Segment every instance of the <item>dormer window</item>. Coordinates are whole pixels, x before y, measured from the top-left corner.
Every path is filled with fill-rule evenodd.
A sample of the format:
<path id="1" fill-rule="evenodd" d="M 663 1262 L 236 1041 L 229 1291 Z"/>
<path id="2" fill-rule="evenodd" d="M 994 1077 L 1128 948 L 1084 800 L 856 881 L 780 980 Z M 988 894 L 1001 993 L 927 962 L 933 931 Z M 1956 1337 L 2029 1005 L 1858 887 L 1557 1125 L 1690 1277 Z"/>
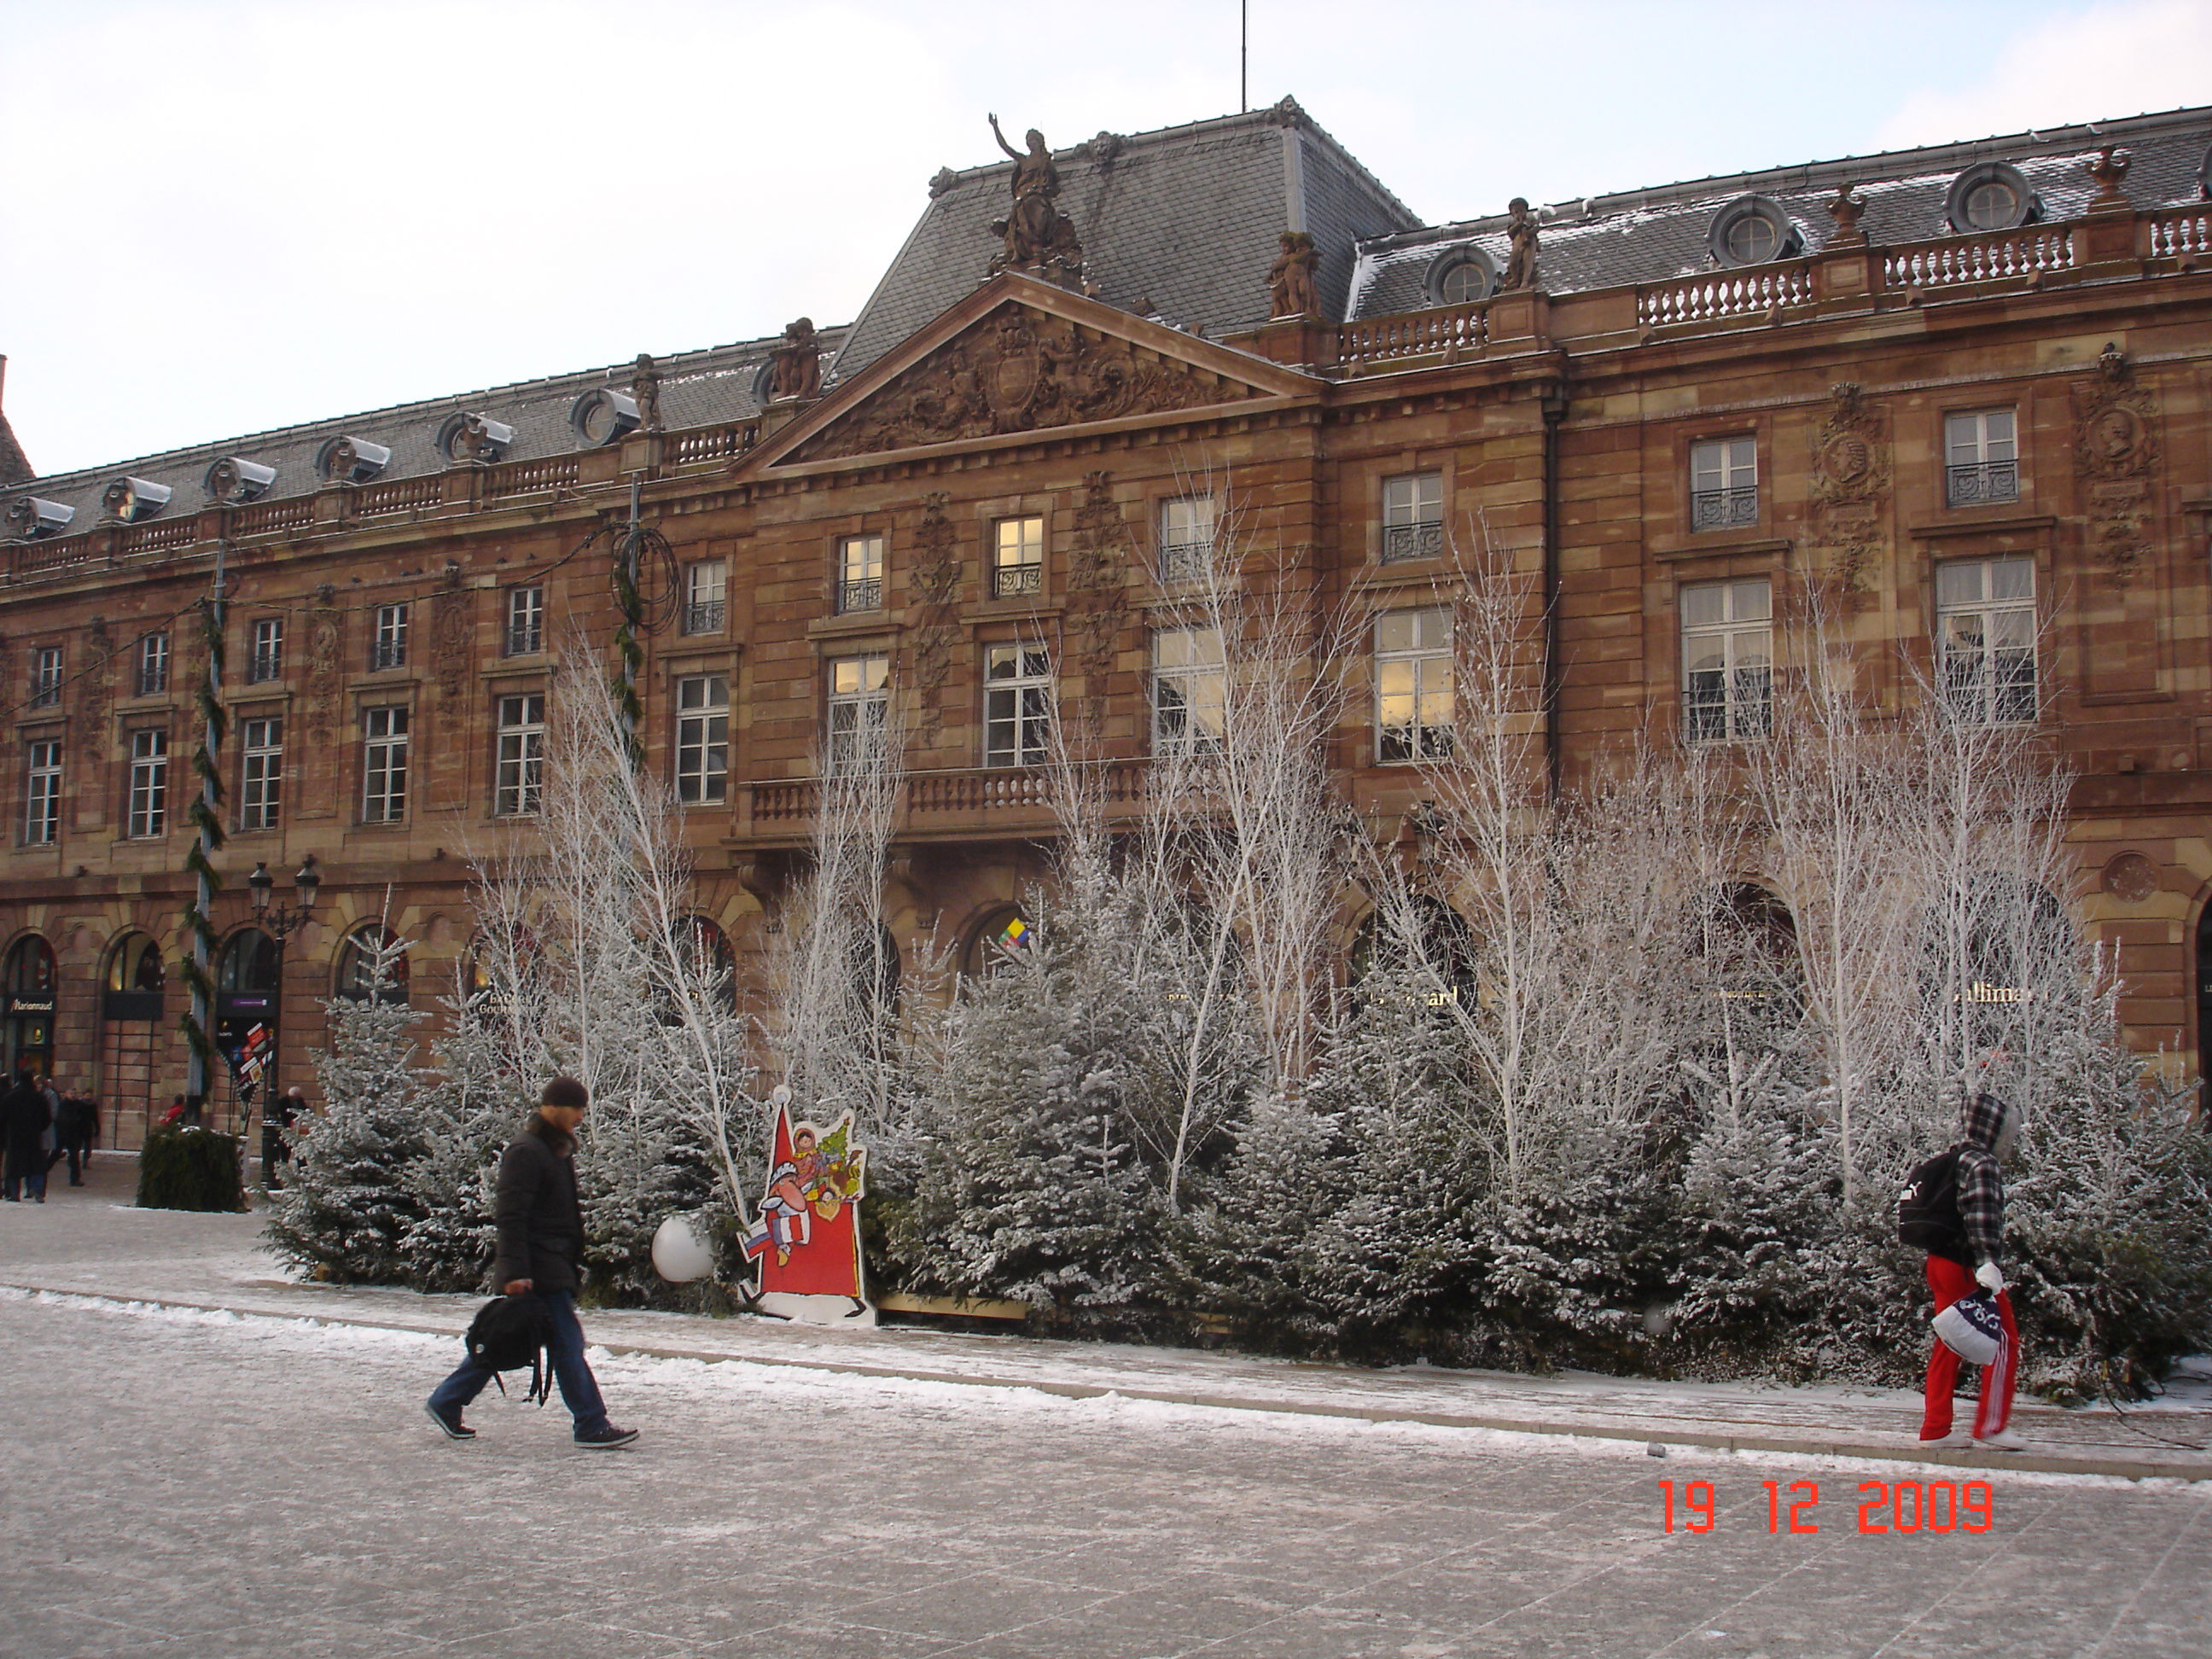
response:
<path id="1" fill-rule="evenodd" d="M 1476 245 L 1464 244 L 1447 250 L 1430 265 L 1425 282 L 1428 298 L 1435 305 L 1451 306 L 1473 303 L 1489 298 L 1497 287 L 1497 274 L 1487 252 Z"/>
<path id="2" fill-rule="evenodd" d="M 1753 266 L 1797 256 L 1803 250 L 1802 233 L 1778 203 L 1756 194 L 1743 196 L 1726 205 L 1715 216 L 1708 232 L 1708 249 L 1717 264 L 1728 268 Z"/>
<path id="3" fill-rule="evenodd" d="M 1947 196 L 1947 216 L 1953 231 L 1961 234 L 2005 230 L 2019 227 L 2039 216 L 2040 204 L 2019 169 L 2008 163 L 1991 161 L 1978 164 L 1962 172 L 1954 182 Z"/>

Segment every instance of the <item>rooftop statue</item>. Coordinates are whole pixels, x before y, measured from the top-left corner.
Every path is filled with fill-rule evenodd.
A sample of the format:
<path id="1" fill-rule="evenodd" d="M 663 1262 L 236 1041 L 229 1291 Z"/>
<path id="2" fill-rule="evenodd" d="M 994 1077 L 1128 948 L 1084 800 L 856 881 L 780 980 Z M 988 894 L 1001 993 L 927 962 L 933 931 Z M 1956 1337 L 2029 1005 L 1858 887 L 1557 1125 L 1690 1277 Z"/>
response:
<path id="1" fill-rule="evenodd" d="M 1498 287 L 1501 292 L 1532 289 L 1535 286 L 1539 235 L 1538 222 L 1526 198 L 1516 198 L 1509 204 L 1508 232 L 1510 252 Z"/>
<path id="2" fill-rule="evenodd" d="M 821 349 L 816 328 L 810 318 L 802 317 L 787 325 L 781 342 L 771 351 L 768 393 L 771 400 L 795 398 L 803 399 L 818 397 L 821 388 Z"/>
<path id="3" fill-rule="evenodd" d="M 991 231 L 1004 239 L 1003 250 L 990 262 L 991 275 L 1010 268 L 1038 271 L 1056 281 L 1080 281 L 1084 261 L 1083 250 L 1072 221 L 1058 209 L 1059 173 L 1041 131 L 1032 128 L 1025 133 L 1026 151 L 1017 151 L 1006 140 L 994 112 L 988 118 L 1000 148 L 1016 163 L 1012 181 L 1012 204 L 1007 218 L 992 222 Z"/>
<path id="4" fill-rule="evenodd" d="M 1280 234 L 1280 252 L 1269 270 L 1268 281 L 1271 295 L 1271 318 L 1297 317 L 1317 314 L 1318 307 L 1315 283 L 1316 253 L 1311 234 L 1304 232 L 1286 230 Z"/>

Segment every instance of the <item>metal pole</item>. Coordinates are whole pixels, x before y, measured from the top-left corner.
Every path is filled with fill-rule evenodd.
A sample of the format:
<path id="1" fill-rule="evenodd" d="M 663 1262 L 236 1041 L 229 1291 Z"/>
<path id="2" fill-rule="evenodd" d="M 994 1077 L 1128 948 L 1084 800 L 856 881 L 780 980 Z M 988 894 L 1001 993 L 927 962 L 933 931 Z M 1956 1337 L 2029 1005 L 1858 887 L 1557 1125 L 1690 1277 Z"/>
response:
<path id="1" fill-rule="evenodd" d="M 197 828 L 196 894 L 198 916 L 210 920 L 215 887 L 210 859 L 218 844 L 210 830 L 219 801 L 215 773 L 219 765 L 220 732 L 216 710 L 221 696 L 219 644 L 224 629 L 225 543 L 217 538 L 210 614 L 213 637 L 208 654 L 206 692 L 209 706 L 204 712 L 204 746 L 213 765 L 201 779 L 199 822 Z M 191 977 L 191 1018 L 200 1036 L 211 1044 L 214 1035 L 209 927 L 195 927 L 192 949 L 196 973 Z M 195 1041 L 189 1048 L 187 1097 L 204 1109 L 210 1086 L 206 1052 L 202 1043 Z"/>
<path id="2" fill-rule="evenodd" d="M 1249 112 L 1249 0 L 1240 0 L 1240 112 Z"/>

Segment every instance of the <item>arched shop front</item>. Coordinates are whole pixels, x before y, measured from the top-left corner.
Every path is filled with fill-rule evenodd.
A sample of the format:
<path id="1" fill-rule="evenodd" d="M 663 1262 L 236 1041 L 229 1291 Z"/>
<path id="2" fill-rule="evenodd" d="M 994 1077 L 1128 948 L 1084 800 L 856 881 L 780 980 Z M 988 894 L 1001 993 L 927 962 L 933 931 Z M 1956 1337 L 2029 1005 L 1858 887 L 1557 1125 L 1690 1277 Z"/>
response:
<path id="1" fill-rule="evenodd" d="M 132 933 L 119 942 L 110 954 L 102 998 L 99 1084 L 104 1144 L 122 1149 L 143 1145 L 145 1132 L 167 1108 L 160 1097 L 158 1067 L 171 1048 L 165 1021 L 165 964 L 157 942 L 148 934 Z"/>
<path id="2" fill-rule="evenodd" d="M 42 937 L 29 933 L 9 948 L 0 977 L 4 991 L 4 1065 L 7 1076 L 12 1077 L 23 1069 L 50 1073 L 52 1066 L 56 983 L 55 962 L 51 946 Z"/>

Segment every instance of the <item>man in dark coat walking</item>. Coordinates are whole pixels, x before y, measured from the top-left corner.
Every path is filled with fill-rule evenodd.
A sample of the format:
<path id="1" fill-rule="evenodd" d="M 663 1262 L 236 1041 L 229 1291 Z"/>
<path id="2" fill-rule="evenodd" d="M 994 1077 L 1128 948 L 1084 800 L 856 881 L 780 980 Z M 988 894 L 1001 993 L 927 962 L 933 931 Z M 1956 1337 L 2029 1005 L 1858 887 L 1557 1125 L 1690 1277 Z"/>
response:
<path id="1" fill-rule="evenodd" d="M 84 1186 L 84 1173 L 97 1128 L 97 1103 L 89 1097 L 70 1094 L 60 1095 L 61 1107 L 55 1123 L 57 1146 L 67 1159 L 69 1185 L 75 1187 Z"/>
<path id="2" fill-rule="evenodd" d="M 638 1438 L 635 1431 L 613 1427 L 585 1356 L 585 1341 L 575 1309 L 575 1294 L 580 1287 L 584 1233 L 573 1160 L 574 1133 L 588 1109 L 589 1091 L 580 1080 L 563 1076 L 546 1083 L 537 1110 L 502 1154 L 494 1199 L 498 1245 L 492 1278 L 504 1296 L 533 1297 L 547 1325 L 549 1358 L 564 1402 L 573 1414 L 574 1443 L 590 1449 L 625 1447 Z M 495 1375 L 468 1359 L 435 1389 L 425 1408 L 444 1434 L 454 1440 L 472 1440 L 477 1433 L 463 1422 L 462 1412 Z"/>
<path id="3" fill-rule="evenodd" d="M 2009 1425 L 2016 1380 L 2019 1331 L 2002 1267 L 2005 1200 L 2000 1163 L 2018 1142 L 2020 1116 L 1995 1090 L 1991 1071 L 2005 1056 L 1993 1050 L 1960 1103 L 1960 1140 L 1957 1146 L 1956 1182 L 1964 1243 L 1929 1255 L 1925 1267 L 1929 1285 L 1937 1312 L 1980 1289 L 1993 1297 L 2003 1329 L 1996 1358 L 1983 1370 L 1971 1436 L 1973 1443 L 1988 1449 L 2018 1451 L 2027 1443 Z M 1953 1398 L 1961 1361 L 1940 1339 L 1934 1345 L 1925 1382 L 1922 1443 L 1958 1443 L 1953 1431 Z"/>
<path id="4" fill-rule="evenodd" d="M 0 1100 L 0 1133 L 4 1133 L 4 1168 L 0 1168 L 0 1194 L 7 1201 L 17 1201 L 27 1194 L 36 1202 L 44 1203 L 49 1159 L 46 1140 L 53 1120 L 45 1093 L 28 1071 L 17 1075 L 13 1085 Z"/>

